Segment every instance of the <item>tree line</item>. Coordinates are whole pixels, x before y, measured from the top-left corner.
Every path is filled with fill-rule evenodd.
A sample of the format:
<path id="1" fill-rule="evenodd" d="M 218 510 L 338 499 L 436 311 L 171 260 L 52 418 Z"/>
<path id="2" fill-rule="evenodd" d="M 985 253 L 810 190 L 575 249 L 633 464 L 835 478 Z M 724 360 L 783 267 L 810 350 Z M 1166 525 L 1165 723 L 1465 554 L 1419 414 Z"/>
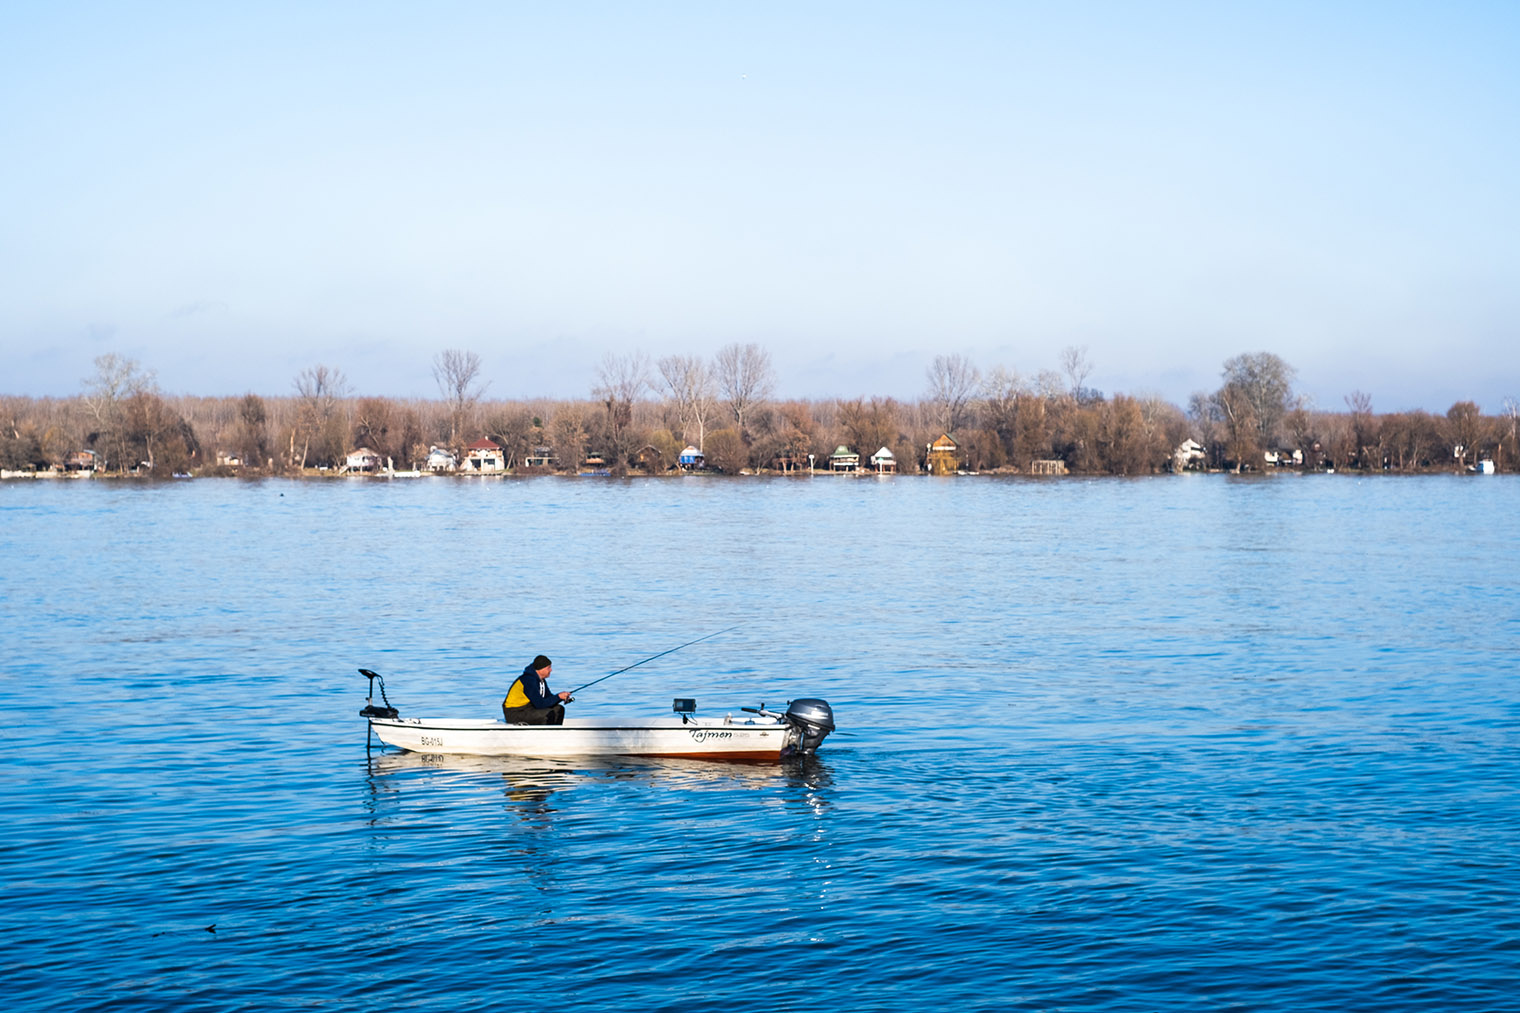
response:
<path id="1" fill-rule="evenodd" d="M 709 468 L 726 473 L 803 470 L 811 459 L 821 468 L 838 445 L 865 456 L 887 447 L 904 473 L 926 469 L 928 444 L 947 433 L 957 442 L 957 466 L 970 471 L 1023 473 L 1046 461 L 1078 474 L 1142 475 L 1186 467 L 1251 471 L 1266 469 L 1269 455 L 1301 468 L 1409 472 L 1458 469 L 1485 458 L 1507 468 L 1520 454 L 1520 401 L 1507 397 L 1500 415 L 1486 415 L 1471 401 L 1456 402 L 1443 416 L 1420 411 L 1377 413 L 1367 392 L 1349 392 L 1342 410 L 1323 410 L 1293 391 L 1293 368 L 1272 353 L 1239 354 L 1223 363 L 1219 388 L 1193 394 L 1185 408 L 1156 397 L 1104 394 L 1085 385 L 1094 366 L 1083 347 L 1062 350 L 1059 368 L 1026 375 L 1002 365 L 986 371 L 961 355 L 937 355 L 926 368 L 924 394 L 912 402 L 881 396 L 805 400 L 776 398 L 776 376 L 768 352 L 757 344 L 734 343 L 710 357 L 674 354 L 653 361 L 643 352 L 606 354 L 584 399 L 490 400 L 479 355 L 459 348 L 440 351 L 431 362 L 438 399 L 401 399 L 356 395 L 340 369 L 319 363 L 297 373 L 287 394 L 220 397 L 168 396 L 140 363 L 114 354 L 99 356 L 76 398 L 0 397 L 0 468 L 19 472 L 66 468 L 84 450 L 105 471 L 156 476 L 195 474 L 298 474 L 336 470 L 351 450 L 367 447 L 398 470 L 420 469 L 434 446 L 458 454 L 483 436 L 501 447 L 509 469 L 549 459 L 548 471 L 576 472 L 593 460 L 615 474 L 670 471 L 687 445 L 700 449 Z M 1177 450 L 1191 439 L 1196 450 L 1183 457 Z"/>

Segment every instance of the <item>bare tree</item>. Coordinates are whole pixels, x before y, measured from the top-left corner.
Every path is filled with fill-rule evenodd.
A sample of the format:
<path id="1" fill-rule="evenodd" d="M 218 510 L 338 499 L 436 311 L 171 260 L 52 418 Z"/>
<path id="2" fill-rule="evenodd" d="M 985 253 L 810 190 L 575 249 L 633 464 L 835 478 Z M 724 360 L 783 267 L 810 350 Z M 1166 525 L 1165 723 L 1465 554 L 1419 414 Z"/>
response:
<path id="1" fill-rule="evenodd" d="M 1469 455 L 1479 456 L 1487 427 L 1477 403 L 1470 401 L 1461 401 L 1453 404 L 1447 411 L 1449 441 L 1452 447 L 1452 453 L 1461 466 L 1465 466 Z"/>
<path id="2" fill-rule="evenodd" d="M 384 397 L 367 397 L 359 400 L 353 412 L 353 428 L 352 443 L 354 447 L 367 447 L 376 453 L 388 468 L 394 468 L 396 460 L 406 462 L 406 444 L 402 412 L 396 403 Z"/>
<path id="3" fill-rule="evenodd" d="M 577 470 L 586 453 L 587 433 L 582 406 L 577 403 L 568 403 L 557 408 L 549 422 L 548 435 L 560 469 L 573 471 Z"/>
<path id="4" fill-rule="evenodd" d="M 715 357 L 715 370 L 718 386 L 738 426 L 741 436 L 746 435 L 753 412 L 771 396 L 774 388 L 774 374 L 769 353 L 754 343 L 742 344 L 732 343 L 720 350 Z"/>
<path id="5" fill-rule="evenodd" d="M 121 403 L 136 394 L 156 390 L 154 374 L 150 371 L 142 371 L 135 360 L 118 356 L 114 353 L 108 353 L 94 358 L 95 375 L 85 380 L 86 388 L 81 400 L 97 424 L 105 429 L 118 423 Z"/>
<path id="6" fill-rule="evenodd" d="M 1189 426 L 1188 434 L 1203 446 L 1209 466 L 1217 466 L 1219 462 L 1219 451 L 1222 414 L 1215 396 L 1205 391 L 1195 391 L 1189 397 L 1185 411 L 1185 416 Z"/>
<path id="7" fill-rule="evenodd" d="M 1227 414 L 1235 423 L 1244 418 L 1247 408 L 1256 429 L 1254 442 L 1263 448 L 1275 437 L 1278 425 L 1285 414 L 1292 395 L 1292 382 L 1295 370 L 1278 356 L 1264 352 L 1235 356 L 1224 363 L 1222 374 L 1226 386 L 1215 396 L 1227 400 L 1232 404 Z"/>
<path id="8" fill-rule="evenodd" d="M 1253 462 L 1259 467 L 1263 452 L 1262 437 L 1263 430 L 1253 403 L 1243 388 L 1234 384 L 1228 384 L 1214 395 L 1214 403 L 1223 424 L 1227 458 L 1234 462 L 1234 470 L 1238 473 Z"/>
<path id="9" fill-rule="evenodd" d="M 1021 407 L 1032 398 L 1030 388 L 1017 370 L 998 366 L 988 376 L 982 388 L 985 425 L 994 432 L 1004 448 L 1005 455 L 1017 464 Z"/>
<path id="10" fill-rule="evenodd" d="M 674 405 L 682 428 L 682 437 L 689 441 L 692 429 L 697 433 L 696 445 L 700 451 L 704 445 L 706 431 L 716 405 L 713 370 L 700 356 L 666 356 L 659 360 L 658 367 L 665 389 Z"/>
<path id="11" fill-rule="evenodd" d="M 1094 444 L 1101 466 L 1107 473 L 1129 475 L 1148 473 L 1157 469 L 1166 456 L 1167 450 L 1161 442 L 1155 429 L 1147 425 L 1143 406 L 1137 399 L 1117 394 L 1112 400 L 1087 410 L 1096 414 L 1097 430 Z"/>
<path id="12" fill-rule="evenodd" d="M 528 408 L 520 405 L 511 405 L 498 410 L 486 423 L 487 435 L 503 449 L 507 468 L 517 468 L 533 452 L 535 432 L 535 417 Z"/>
<path id="13" fill-rule="evenodd" d="M 1365 471 L 1371 462 L 1381 469 L 1382 463 L 1382 454 L 1380 450 L 1374 455 L 1373 443 L 1377 438 L 1378 428 L 1372 409 L 1372 399 L 1370 394 L 1357 390 L 1345 396 L 1344 400 L 1351 412 L 1352 430 L 1358 466 Z"/>
<path id="14" fill-rule="evenodd" d="M 1390 413 L 1382 417 L 1379 424 L 1381 439 L 1389 451 L 1389 466 L 1401 471 L 1417 470 L 1430 465 L 1432 455 L 1443 441 L 1442 425 L 1435 416 L 1423 411 Z"/>
<path id="15" fill-rule="evenodd" d="M 839 402 L 838 423 L 853 448 L 866 460 L 881 447 L 890 447 L 899 441 L 901 427 L 899 406 L 893 398 L 870 397 Z"/>
<path id="16" fill-rule="evenodd" d="M 325 420 L 331 418 L 340 402 L 348 395 L 350 388 L 346 378 L 340 370 L 320 364 L 300 371 L 293 382 L 298 398 L 308 406 L 318 418 Z"/>
<path id="17" fill-rule="evenodd" d="M 748 449 L 738 431 L 733 428 L 723 428 L 712 434 L 705 459 L 708 467 L 714 468 L 726 474 L 736 475 L 745 469 L 749 460 Z"/>
<path id="18" fill-rule="evenodd" d="M 937 410 L 938 418 L 946 433 L 953 433 L 967 420 L 969 407 L 980 385 L 980 372 L 970 359 L 957 354 L 936 356 L 926 373 L 929 383 L 928 398 Z"/>
<path id="19" fill-rule="evenodd" d="M 602 404 L 606 412 L 607 437 L 611 445 L 608 449 L 613 458 L 611 462 L 614 471 L 620 474 L 626 470 L 628 459 L 632 451 L 632 428 L 633 404 L 649 386 L 647 357 L 641 350 L 623 355 L 608 352 L 599 367 L 598 382 L 592 393 Z"/>
<path id="20" fill-rule="evenodd" d="M 1293 407 L 1286 417 L 1286 426 L 1292 438 L 1294 447 L 1301 452 L 1305 466 L 1319 466 L 1315 456 L 1316 446 L 1319 442 L 1315 430 L 1312 398 L 1307 395 L 1300 395 L 1294 399 Z"/>
<path id="21" fill-rule="evenodd" d="M 266 429 L 268 414 L 263 399 L 250 392 L 241 399 L 238 405 L 238 426 L 234 445 L 239 458 L 244 466 L 263 468 L 268 457 L 268 438 Z"/>
<path id="22" fill-rule="evenodd" d="M 1043 369 L 1038 372 L 1033 382 L 1034 389 L 1039 396 L 1052 401 L 1061 396 L 1064 390 L 1060 374 L 1053 370 Z"/>
<path id="23" fill-rule="evenodd" d="M 1502 402 L 1502 412 L 1497 433 L 1498 439 L 1498 447 L 1496 453 L 1496 464 L 1504 460 L 1503 455 L 1507 449 L 1512 456 L 1520 452 L 1520 399 L 1513 396 L 1506 396 Z M 1503 431 L 1507 428 L 1508 432 Z"/>
<path id="24" fill-rule="evenodd" d="M 145 465 L 149 473 L 161 477 L 188 472 L 199 456 L 199 445 L 192 426 L 155 390 L 139 390 L 124 402 L 124 440 L 132 452 L 132 459 Z"/>
<path id="25" fill-rule="evenodd" d="M 481 364 L 479 356 L 474 352 L 456 349 L 447 349 L 434 356 L 433 374 L 441 392 L 451 411 L 451 445 L 457 445 L 460 431 L 467 414 L 484 392 L 488 384 L 478 383 Z"/>
<path id="26" fill-rule="evenodd" d="M 106 467 L 114 465 L 118 471 L 135 464 L 136 454 L 129 451 L 127 404 L 135 397 L 159 393 L 153 373 L 141 369 L 135 360 L 108 353 L 95 358 L 96 374 L 85 380 L 86 387 L 81 399 L 95 430 L 89 440 L 106 451 Z"/>
<path id="27" fill-rule="evenodd" d="M 349 392 L 348 382 L 340 370 L 319 364 L 300 371 L 293 382 L 298 400 L 298 421 L 291 434 L 290 452 L 291 462 L 304 469 L 313 441 L 319 442 L 318 463 L 333 464 L 335 456 L 341 455 L 343 436 L 337 423 L 337 409 Z M 293 448 L 298 434 L 302 440 L 302 449 L 298 462 Z"/>
<path id="28" fill-rule="evenodd" d="M 45 467 L 51 462 L 45 444 L 50 427 L 35 409 L 39 406 L 32 399 L 17 397 L 0 397 L 0 439 L 0 468 L 21 470 Z"/>
<path id="29" fill-rule="evenodd" d="M 776 462 L 784 472 L 796 470 L 811 451 L 817 429 L 817 425 L 809 405 L 804 402 L 788 402 L 777 406 L 772 435 L 764 460 Z"/>
<path id="30" fill-rule="evenodd" d="M 1061 367 L 1070 384 L 1069 391 L 1073 398 L 1081 400 L 1086 379 L 1094 367 L 1089 359 L 1087 346 L 1067 346 L 1060 354 Z"/>

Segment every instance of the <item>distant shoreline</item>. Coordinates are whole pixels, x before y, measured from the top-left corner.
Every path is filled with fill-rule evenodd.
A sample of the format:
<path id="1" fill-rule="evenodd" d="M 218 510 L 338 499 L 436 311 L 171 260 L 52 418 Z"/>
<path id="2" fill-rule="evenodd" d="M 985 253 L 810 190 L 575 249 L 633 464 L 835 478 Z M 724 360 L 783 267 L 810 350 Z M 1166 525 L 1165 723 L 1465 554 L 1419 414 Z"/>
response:
<path id="1" fill-rule="evenodd" d="M 864 473 L 1130 476 L 1195 470 L 1229 472 L 1490 473 L 1520 460 L 1520 399 L 1506 398 L 1501 415 L 1486 415 L 1474 401 L 1457 401 L 1445 412 L 1374 412 L 1371 395 L 1357 390 L 1346 396 L 1347 412 L 1325 411 L 1292 391 L 1293 367 L 1271 353 L 1247 353 L 1225 360 L 1218 390 L 1196 392 L 1185 409 L 1154 396 L 1107 395 L 1084 384 L 1092 365 L 1080 347 L 1063 351 L 1064 376 L 1047 370 L 1030 377 L 999 367 L 986 374 L 964 356 L 937 356 L 926 372 L 929 392 L 917 402 L 870 395 L 821 402 L 772 398 L 775 376 L 763 347 L 730 345 L 713 358 L 672 356 L 653 364 L 641 353 L 608 357 L 587 400 L 486 401 L 478 355 L 449 349 L 434 359 L 442 401 L 354 396 L 341 370 L 319 364 L 298 372 L 291 397 L 167 397 L 149 371 L 115 353 L 99 356 L 80 396 L 61 400 L 0 396 L 0 469 L 19 479 L 26 471 L 208 477 L 249 473 L 324 478 L 354 474 L 410 477 L 445 471 L 477 475 L 662 475 L 714 470 L 726 475 Z"/>
<path id="2" fill-rule="evenodd" d="M 847 480 L 994 478 L 1052 482 L 1067 480 L 1115 479 L 1119 480 L 1180 478 L 1189 475 L 1218 475 L 1248 479 L 1317 475 L 1332 477 L 1410 477 L 1433 476 L 1478 477 L 1508 473 L 1500 471 L 1479 472 L 1471 468 L 1361 471 L 1353 470 L 1278 468 L 1237 472 L 1230 469 L 1191 469 L 1180 472 L 1163 471 L 1137 475 L 1094 473 L 1041 474 L 1005 469 L 936 475 L 925 472 L 912 473 L 838 472 L 825 470 L 784 472 L 772 470 L 731 474 L 716 472 L 631 472 L 620 476 L 607 473 L 573 473 L 542 470 L 483 474 L 429 473 L 362 474 L 310 471 L 299 473 L 231 472 L 215 470 L 208 473 L 161 476 L 108 473 L 0 471 L 0 482 L 122 482 L 147 485 L 209 480 L 315 482 L 388 482 L 421 480 L 444 481 L 519 481 L 539 479 L 677 480 L 736 481 L 747 479 L 779 479 L 796 480 L 813 478 Z"/>

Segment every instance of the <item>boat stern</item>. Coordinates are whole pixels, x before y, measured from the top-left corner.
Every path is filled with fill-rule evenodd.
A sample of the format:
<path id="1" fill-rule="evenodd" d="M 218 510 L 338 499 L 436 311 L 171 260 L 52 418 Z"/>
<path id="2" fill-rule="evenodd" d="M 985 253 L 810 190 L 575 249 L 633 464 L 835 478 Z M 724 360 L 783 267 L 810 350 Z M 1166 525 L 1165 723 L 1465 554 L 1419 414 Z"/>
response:
<path id="1" fill-rule="evenodd" d="M 835 729 L 832 707 L 825 700 L 813 698 L 792 700 L 782 718 L 796 734 L 796 744 L 792 751 L 793 755 L 806 755 L 814 753 L 825 737 Z"/>

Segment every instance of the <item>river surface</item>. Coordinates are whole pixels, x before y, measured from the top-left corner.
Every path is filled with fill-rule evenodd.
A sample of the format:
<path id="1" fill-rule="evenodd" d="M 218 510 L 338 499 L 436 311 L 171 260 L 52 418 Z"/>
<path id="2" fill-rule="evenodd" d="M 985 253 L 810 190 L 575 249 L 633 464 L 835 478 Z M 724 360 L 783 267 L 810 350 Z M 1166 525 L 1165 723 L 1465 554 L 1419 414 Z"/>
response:
<path id="1" fill-rule="evenodd" d="M 8 722 L 0 821 L 0 961 L 7 1007 L 26 1010 L 1520 1010 L 1520 478 L 1314 476 L 1029 481 L 982 478 L 802 479 L 30 482 L 0 483 L 0 706 Z M 695 697 L 703 714 L 815 695 L 831 701 L 840 729 L 811 760 L 781 764 L 443 760 L 366 747 L 362 666 L 381 673 L 404 716 L 491 716 L 520 668 L 540 651 L 555 659 L 554 686 L 565 689 L 735 623 L 738 628 L 598 684 L 571 706 L 581 716 L 668 714 L 672 697 Z"/>

